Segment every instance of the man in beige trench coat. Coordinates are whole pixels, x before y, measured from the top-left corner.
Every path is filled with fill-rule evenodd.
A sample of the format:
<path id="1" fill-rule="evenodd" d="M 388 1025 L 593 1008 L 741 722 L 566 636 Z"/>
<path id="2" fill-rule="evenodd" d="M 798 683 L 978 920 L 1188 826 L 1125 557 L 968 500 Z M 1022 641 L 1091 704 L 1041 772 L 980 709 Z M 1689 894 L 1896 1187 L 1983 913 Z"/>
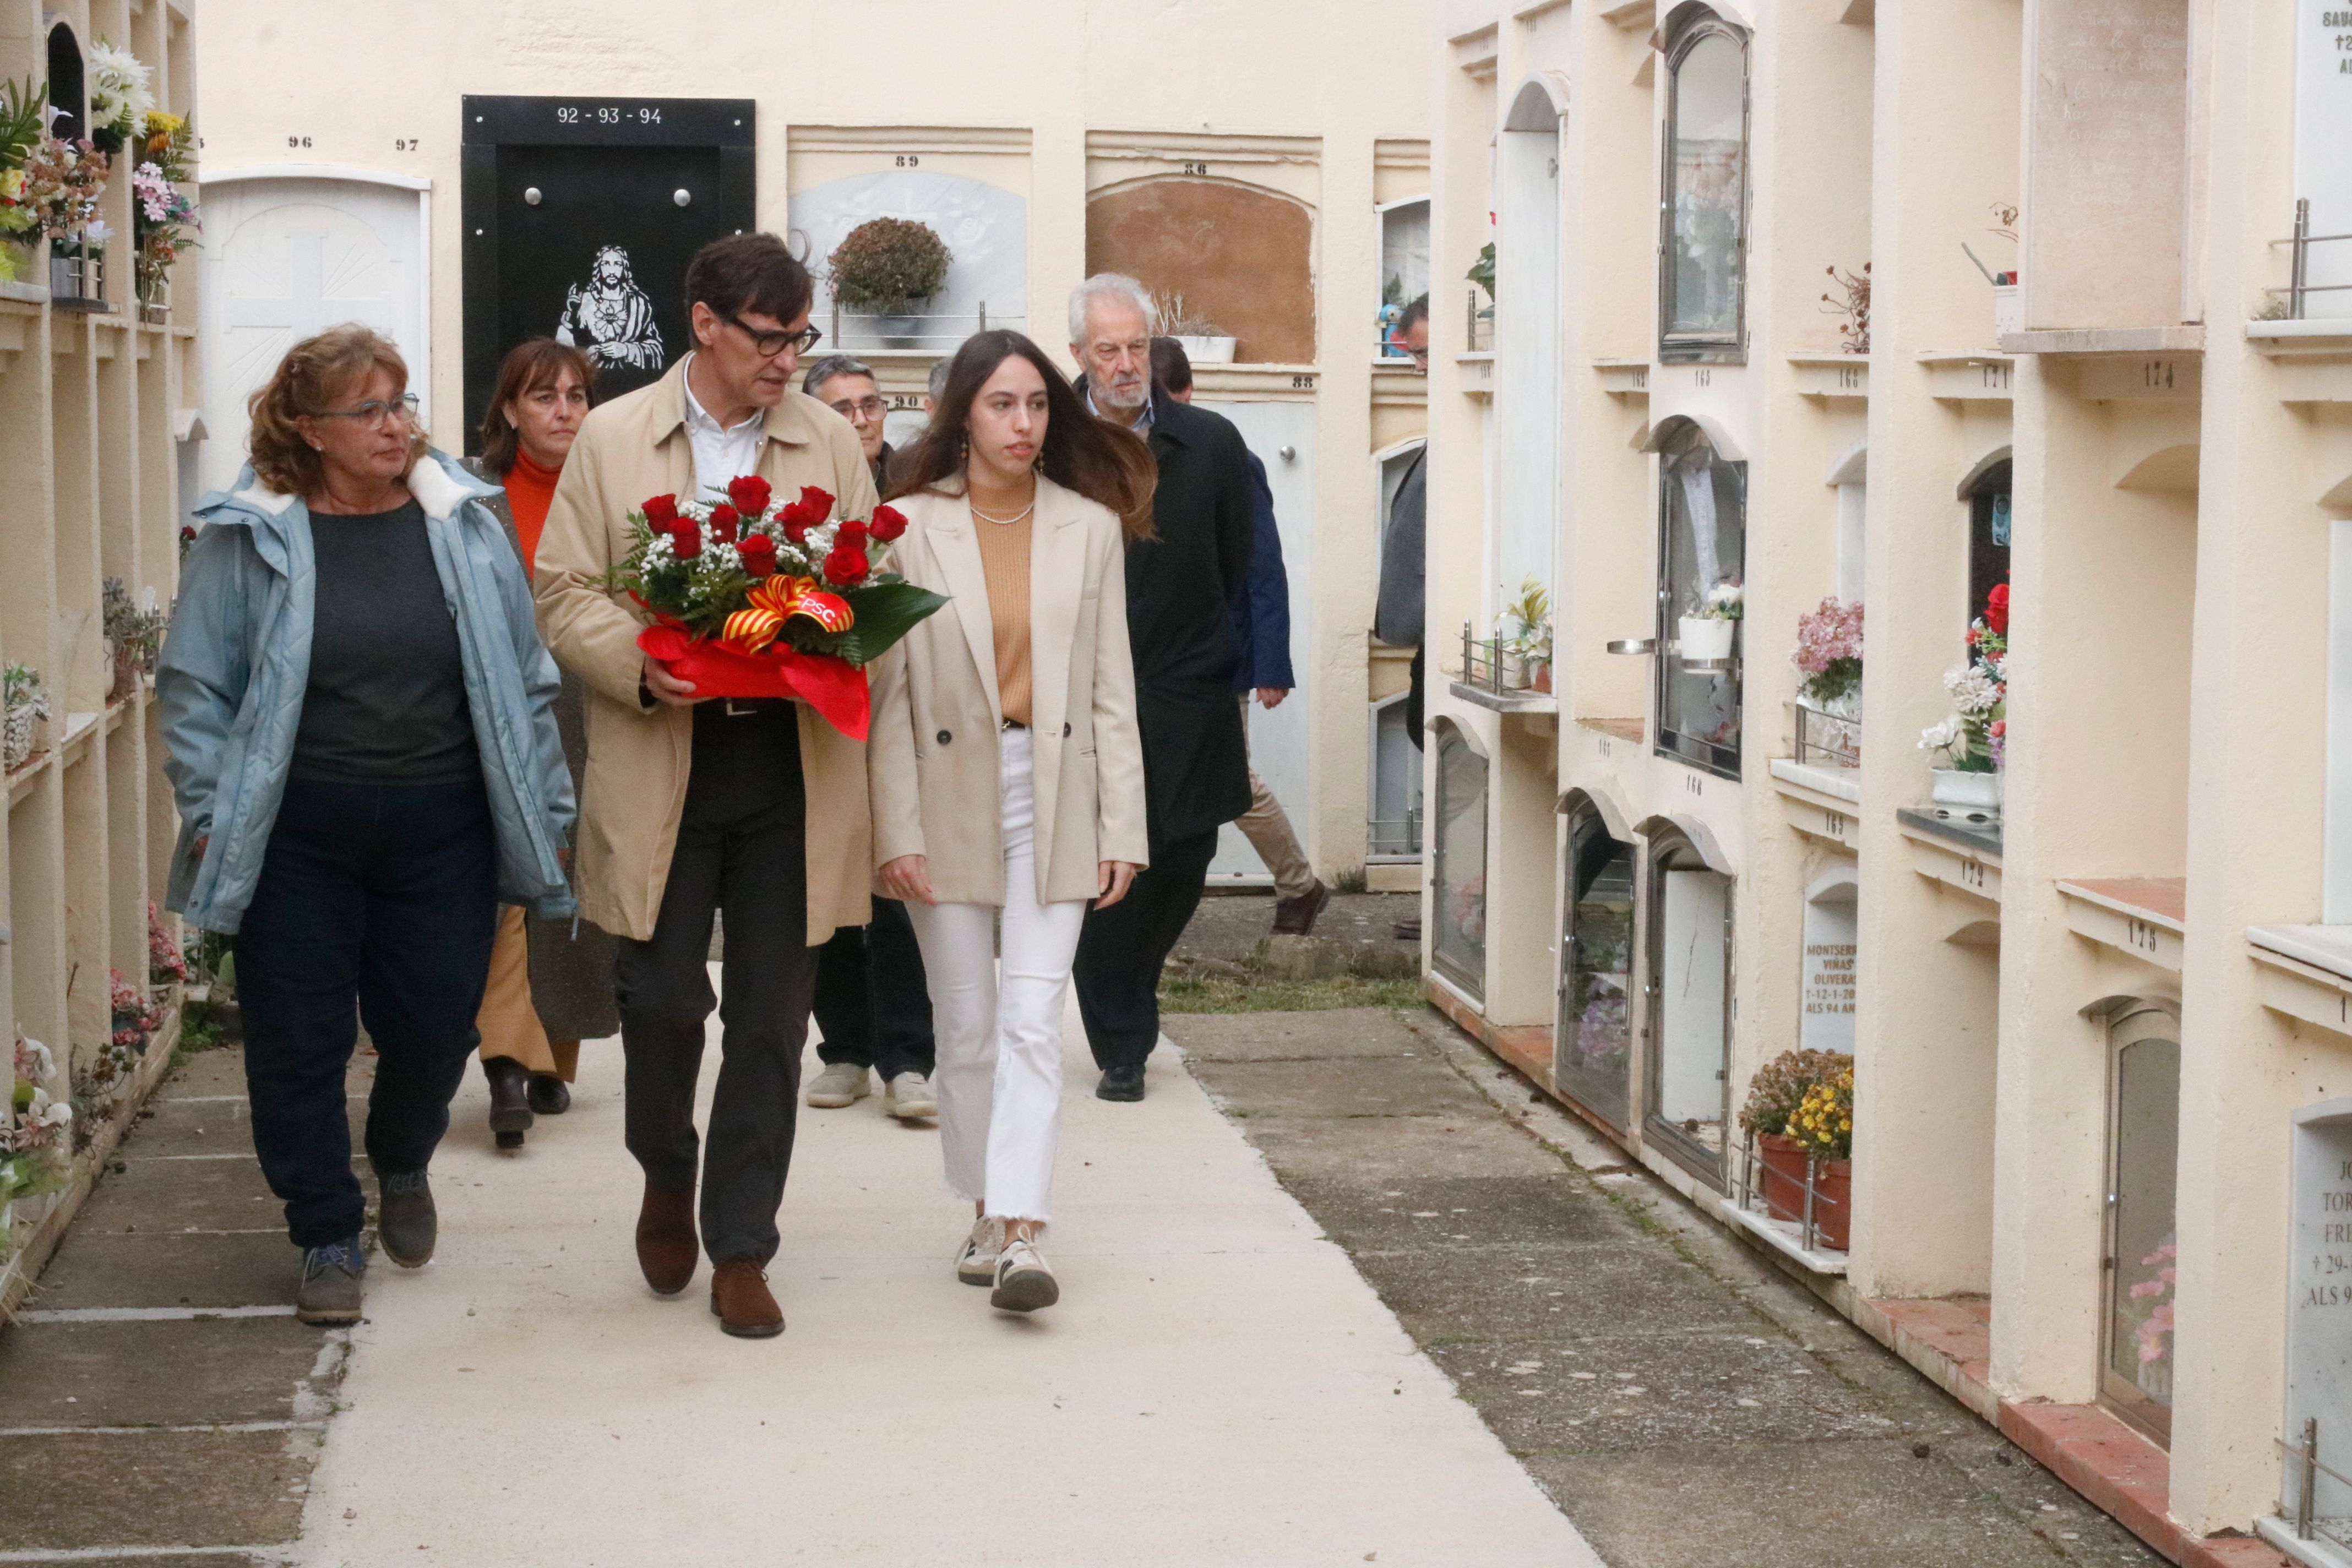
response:
<path id="1" fill-rule="evenodd" d="M 780 1333 L 784 1322 L 762 1271 L 780 1246 L 776 1222 L 792 1151 L 800 1068 L 820 945 L 835 928 L 868 919 L 872 860 L 865 751 L 802 703 L 704 699 L 637 648 L 643 616 L 601 584 L 630 548 L 628 515 L 655 495 L 712 498 L 733 478 L 756 473 L 787 499 L 811 484 L 835 495 L 837 517 L 869 517 L 877 497 L 854 428 L 793 384 L 799 354 L 813 344 L 810 275 L 775 236 L 751 232 L 717 240 L 698 254 L 686 274 L 696 349 L 658 381 L 590 413 L 563 470 L 540 543 L 535 588 L 541 632 L 558 662 L 587 682 L 587 757 L 577 841 L 582 913 L 620 939 L 616 977 L 625 1064 L 625 1142 L 646 1175 L 635 1248 L 648 1285 L 665 1296 L 684 1290 L 704 1249 L 714 1263 L 711 1306 L 726 1332 L 752 1338 Z M 710 1115 L 697 1239 L 695 1089 L 712 994 L 706 965 L 715 910 L 724 910 L 723 1056 Z"/>

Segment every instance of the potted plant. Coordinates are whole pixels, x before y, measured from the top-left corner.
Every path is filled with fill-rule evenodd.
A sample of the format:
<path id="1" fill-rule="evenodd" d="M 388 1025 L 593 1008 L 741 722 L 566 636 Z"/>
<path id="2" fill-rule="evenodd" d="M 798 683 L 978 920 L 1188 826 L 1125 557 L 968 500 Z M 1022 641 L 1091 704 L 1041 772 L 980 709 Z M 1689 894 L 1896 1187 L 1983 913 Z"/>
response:
<path id="1" fill-rule="evenodd" d="M 1181 293 L 1162 293 L 1152 296 L 1162 334 L 1174 338 L 1184 350 L 1188 360 L 1194 364 L 1219 364 L 1234 363 L 1237 351 L 1237 337 L 1224 332 L 1214 321 L 1188 302 Z"/>
<path id="2" fill-rule="evenodd" d="M 5 771 L 13 772 L 26 764 L 33 753 L 40 723 L 50 716 L 50 702 L 39 673 L 21 662 L 11 662 L 5 666 L 5 684 L 0 686 L 0 702 L 5 702 L 5 729 L 0 729 L 0 760 L 5 760 Z"/>
<path id="3" fill-rule="evenodd" d="M 1727 579 L 1708 587 L 1695 613 L 1678 617 L 1678 654 L 1684 663 L 1722 664 L 1733 657 L 1736 626 L 1744 614 L 1744 587 L 1739 579 Z"/>
<path id="4" fill-rule="evenodd" d="M 1502 660 L 1504 683 L 1507 688 L 1549 692 L 1552 689 L 1551 667 L 1553 653 L 1552 604 L 1547 590 L 1537 579 L 1524 578 L 1519 599 L 1504 608 L 1497 643 Z"/>
<path id="5" fill-rule="evenodd" d="M 1850 1058 L 1842 1071 L 1809 1089 L 1786 1127 L 1787 1135 L 1800 1144 L 1809 1161 L 1813 1194 L 1813 1215 L 1821 1245 L 1832 1250 L 1845 1251 L 1850 1246 L 1852 1214 L 1852 1160 L 1854 1073 Z"/>
<path id="6" fill-rule="evenodd" d="M 1825 597 L 1815 611 L 1800 616 L 1797 645 L 1790 653 L 1790 662 L 1801 673 L 1799 705 L 1843 721 L 1829 727 L 1826 743 L 1841 752 L 1858 753 L 1853 727 L 1860 720 L 1863 668 L 1864 606 L 1860 602 L 1845 605 L 1833 596 Z"/>
<path id="7" fill-rule="evenodd" d="M 1811 1089 L 1850 1069 L 1853 1058 L 1841 1053 L 1793 1048 L 1776 1057 L 1756 1071 L 1738 1118 L 1740 1127 L 1758 1141 L 1762 1168 L 1760 1194 L 1772 1218 L 1801 1221 L 1803 1210 L 1803 1188 L 1807 1156 L 1801 1144 L 1787 1131 Z"/>
<path id="8" fill-rule="evenodd" d="M 2006 732 L 2006 667 L 2009 589 L 2005 583 L 1990 591 L 1985 614 L 1973 622 L 1968 635 L 1969 657 L 1944 675 L 1944 684 L 1955 710 L 1947 719 L 1923 731 L 1919 745 L 1942 755 L 1950 765 L 1933 769 L 1933 801 L 1939 805 L 1957 809 L 1980 820 L 1990 820 L 2000 808 Z"/>
<path id="9" fill-rule="evenodd" d="M 945 243 L 928 225 L 910 219 L 877 216 L 850 230 L 826 260 L 831 291 L 837 305 L 856 313 L 882 318 L 881 330 L 889 347 L 910 347 L 920 334 L 917 308 L 932 299 L 945 284 L 953 256 Z"/>
<path id="10" fill-rule="evenodd" d="M 146 589 L 142 602 L 134 605 L 121 577 L 107 577 L 102 584 L 103 634 L 110 650 L 111 678 L 108 694 L 109 702 L 125 699 L 135 691 L 142 678 L 154 669 L 167 618 L 157 606 L 155 590 Z"/>

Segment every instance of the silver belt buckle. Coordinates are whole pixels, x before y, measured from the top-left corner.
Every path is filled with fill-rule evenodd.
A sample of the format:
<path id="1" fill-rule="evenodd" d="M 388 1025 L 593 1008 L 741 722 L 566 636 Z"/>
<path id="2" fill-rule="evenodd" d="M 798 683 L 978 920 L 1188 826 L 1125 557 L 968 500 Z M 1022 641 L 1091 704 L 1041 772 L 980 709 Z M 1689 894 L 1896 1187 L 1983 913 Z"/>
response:
<path id="1" fill-rule="evenodd" d="M 756 699 L 722 698 L 724 715 L 731 717 L 755 716 L 761 710 Z"/>

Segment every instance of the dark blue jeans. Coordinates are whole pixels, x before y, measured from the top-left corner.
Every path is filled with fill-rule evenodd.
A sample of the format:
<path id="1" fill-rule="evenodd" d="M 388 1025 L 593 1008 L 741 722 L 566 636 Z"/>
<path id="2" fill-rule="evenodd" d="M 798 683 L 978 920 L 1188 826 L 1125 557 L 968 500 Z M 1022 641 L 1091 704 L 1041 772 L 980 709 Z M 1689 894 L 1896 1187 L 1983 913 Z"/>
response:
<path id="1" fill-rule="evenodd" d="M 362 1019 L 379 1056 L 363 1142 L 378 1174 L 423 1172 L 447 1127 L 449 1102 L 462 1081 L 488 966 L 496 920 L 497 868 L 493 827 L 482 784 L 367 784 L 289 780 L 236 946 L 237 988 L 246 1030 L 246 1064 L 256 1150 L 272 1192 L 284 1202 L 291 1241 L 306 1248 L 344 1239 L 361 1231 L 365 1205 L 353 1170 L 345 1099 L 347 1070 Z"/>
<path id="2" fill-rule="evenodd" d="M 877 896 L 871 901 L 872 920 L 868 926 L 841 928 L 820 948 L 813 1012 L 824 1037 L 816 1050 L 825 1064 L 849 1063 L 877 1069 L 886 1081 L 909 1071 L 929 1077 L 935 1069 L 936 1053 L 931 1006 L 921 954 L 904 903 Z"/>

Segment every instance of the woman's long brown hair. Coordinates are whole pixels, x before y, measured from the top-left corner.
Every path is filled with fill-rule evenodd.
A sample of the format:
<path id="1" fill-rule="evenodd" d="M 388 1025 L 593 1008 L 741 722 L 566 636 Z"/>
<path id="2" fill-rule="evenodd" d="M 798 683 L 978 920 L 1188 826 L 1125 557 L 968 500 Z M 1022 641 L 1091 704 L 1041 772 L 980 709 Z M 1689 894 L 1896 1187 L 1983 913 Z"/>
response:
<path id="1" fill-rule="evenodd" d="M 1095 416 L 1068 381 L 1030 338 L 1017 332 L 997 329 L 967 339 L 951 363 L 947 385 L 935 408 L 929 428 L 909 452 L 888 492 L 891 499 L 927 489 L 944 489 L 965 468 L 971 407 L 980 391 L 1006 359 L 1017 355 L 1033 363 L 1044 380 L 1047 400 L 1047 421 L 1037 466 L 1046 478 L 1111 510 L 1118 517 L 1129 542 L 1153 538 L 1151 502 L 1157 478 L 1156 463 L 1146 442 L 1132 432 Z"/>

